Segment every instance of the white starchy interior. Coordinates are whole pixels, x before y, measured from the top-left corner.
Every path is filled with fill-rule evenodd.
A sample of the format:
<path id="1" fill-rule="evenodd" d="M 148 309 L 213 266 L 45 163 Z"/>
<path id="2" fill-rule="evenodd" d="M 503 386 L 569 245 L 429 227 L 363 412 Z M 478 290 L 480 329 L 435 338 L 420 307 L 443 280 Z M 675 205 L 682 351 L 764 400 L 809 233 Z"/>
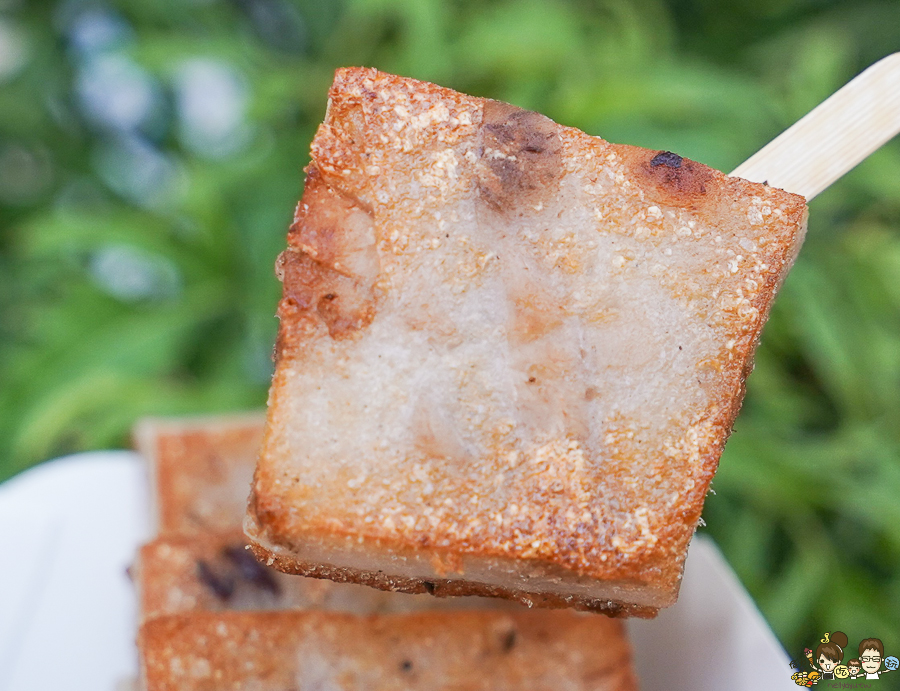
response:
<path id="1" fill-rule="evenodd" d="M 711 376 L 700 364 L 717 358 L 728 338 L 716 320 L 718 304 L 732 295 L 702 295 L 703 274 L 728 275 L 736 239 L 693 218 L 689 212 L 650 205 L 624 220 L 615 207 L 615 168 L 613 164 L 589 186 L 577 170 L 569 173 L 558 196 L 568 202 L 508 221 L 480 206 L 474 189 L 430 213 L 423 205 L 409 216 L 420 220 L 401 229 L 408 241 L 401 256 L 379 251 L 386 293 L 362 339 L 337 341 L 317 339 L 312 356 L 291 379 L 286 436 L 303 483 L 329 482 L 336 467 L 344 469 L 349 487 L 368 486 L 367 509 L 378 506 L 383 520 L 395 487 L 380 487 L 377 478 L 404 474 L 422 479 L 417 489 L 425 499 L 437 490 L 428 481 L 433 466 L 451 466 L 454 475 L 483 471 L 479 460 L 494 454 L 494 435 L 506 436 L 509 447 L 527 456 L 554 439 L 576 443 L 585 464 L 602 464 L 606 458 L 610 421 L 627 420 L 633 436 L 651 430 L 657 435 L 685 412 L 704 407 L 710 396 Z M 698 297 L 677 295 L 669 285 L 689 283 L 696 274 Z M 495 483 L 491 503 L 501 508 L 508 483 Z M 392 192 L 410 200 L 426 196 L 422 187 Z M 376 211 L 375 226 L 377 236 L 391 238 L 390 220 L 380 228 Z M 600 208 L 614 216 L 606 221 Z"/>

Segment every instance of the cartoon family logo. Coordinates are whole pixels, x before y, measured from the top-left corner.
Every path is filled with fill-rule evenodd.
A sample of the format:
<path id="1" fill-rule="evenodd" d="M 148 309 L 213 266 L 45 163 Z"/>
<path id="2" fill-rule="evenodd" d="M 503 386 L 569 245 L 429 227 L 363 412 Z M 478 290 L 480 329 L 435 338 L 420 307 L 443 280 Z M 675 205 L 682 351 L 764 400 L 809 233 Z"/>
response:
<path id="1" fill-rule="evenodd" d="M 811 687 L 825 680 L 843 679 L 878 680 L 880 676 L 898 669 L 900 662 L 896 656 L 884 657 L 884 646 L 879 638 L 865 638 L 858 644 L 858 658 L 849 659 L 844 665 L 845 649 L 848 644 L 848 636 L 839 630 L 832 633 L 825 633 L 816 648 L 814 656 L 812 649 L 804 649 L 805 656 L 812 671 L 800 671 L 795 660 L 791 660 L 791 667 L 798 670 L 790 678 L 799 686 Z"/>

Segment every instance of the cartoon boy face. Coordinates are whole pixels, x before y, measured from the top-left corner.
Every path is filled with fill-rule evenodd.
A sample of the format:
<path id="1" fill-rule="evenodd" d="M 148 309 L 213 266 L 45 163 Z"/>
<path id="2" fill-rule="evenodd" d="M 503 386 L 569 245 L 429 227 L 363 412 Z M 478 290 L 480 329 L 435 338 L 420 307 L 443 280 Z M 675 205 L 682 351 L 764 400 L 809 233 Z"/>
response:
<path id="1" fill-rule="evenodd" d="M 821 669 L 825 672 L 831 672 L 838 663 L 838 662 L 825 657 L 825 655 L 821 654 L 818 659 L 818 664 Z"/>
<path id="2" fill-rule="evenodd" d="M 866 648 L 861 654 L 859 659 L 863 670 L 867 673 L 870 674 L 878 672 L 881 665 L 882 659 L 880 654 L 876 649 Z"/>

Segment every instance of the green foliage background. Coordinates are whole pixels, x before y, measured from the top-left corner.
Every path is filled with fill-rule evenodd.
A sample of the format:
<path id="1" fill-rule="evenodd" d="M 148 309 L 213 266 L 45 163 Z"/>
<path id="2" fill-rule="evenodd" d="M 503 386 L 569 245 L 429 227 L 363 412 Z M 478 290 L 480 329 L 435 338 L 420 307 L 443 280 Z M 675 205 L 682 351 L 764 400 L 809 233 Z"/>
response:
<path id="1" fill-rule="evenodd" d="M 326 92 L 335 66 L 363 64 L 516 103 L 610 140 L 672 151 L 728 171 L 873 61 L 900 49 L 900 3 L 815 0 L 698 0 L 443 2 L 436 0 L 204 0 L 135 0 L 32 2 L 3 0 L 0 14 L 0 136 L 0 479 L 65 452 L 127 445 L 130 426 L 139 415 L 221 411 L 264 406 L 279 287 L 271 271 L 301 188 L 309 141 L 324 113 Z M 900 557 L 900 142 L 892 142 L 812 203 L 808 240 L 767 325 L 743 409 L 704 513 L 711 532 L 789 651 L 796 652 L 828 630 L 882 636 L 892 652 L 900 648 Z M 245 96 L 244 124 L 231 152 L 206 152 L 186 135 L 177 94 L 184 66 L 197 58 L 227 67 Z M 152 102 L 130 127 L 105 125 L 85 104 L 84 81 L 99 58 L 137 72 Z"/>

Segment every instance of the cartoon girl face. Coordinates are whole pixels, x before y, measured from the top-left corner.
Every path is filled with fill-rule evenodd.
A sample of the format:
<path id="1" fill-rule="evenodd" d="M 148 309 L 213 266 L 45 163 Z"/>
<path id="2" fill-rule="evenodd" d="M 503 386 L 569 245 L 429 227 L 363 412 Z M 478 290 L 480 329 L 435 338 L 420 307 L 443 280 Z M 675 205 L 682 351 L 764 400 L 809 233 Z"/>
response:
<path id="1" fill-rule="evenodd" d="M 825 672 L 831 672 L 838 663 L 838 661 L 827 658 L 824 654 L 820 654 L 820 655 L 817 661 L 820 668 Z"/>

